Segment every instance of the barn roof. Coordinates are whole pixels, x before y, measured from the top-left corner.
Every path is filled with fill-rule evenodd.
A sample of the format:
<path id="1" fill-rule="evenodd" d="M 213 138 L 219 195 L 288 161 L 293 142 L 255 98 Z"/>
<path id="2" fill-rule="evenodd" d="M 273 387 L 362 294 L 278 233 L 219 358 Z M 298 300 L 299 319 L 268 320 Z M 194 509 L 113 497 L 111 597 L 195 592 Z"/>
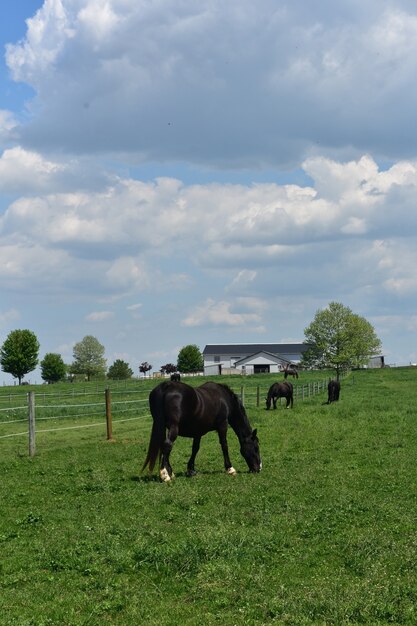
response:
<path id="1" fill-rule="evenodd" d="M 293 353 L 304 353 L 310 345 L 299 341 L 298 343 L 260 343 L 238 344 L 207 344 L 204 349 L 203 355 L 207 356 L 210 355 L 229 354 L 233 356 L 243 356 L 261 352 L 268 352 L 272 354 Z"/>
<path id="2" fill-rule="evenodd" d="M 273 361 L 277 363 L 281 363 L 286 362 L 289 366 L 292 362 L 288 360 L 278 354 L 265 351 L 259 351 L 261 352 L 256 352 L 243 357 L 236 361 L 235 366 L 240 365 L 248 361 L 254 360 L 256 358 L 260 356 L 264 356 L 268 357 Z"/>

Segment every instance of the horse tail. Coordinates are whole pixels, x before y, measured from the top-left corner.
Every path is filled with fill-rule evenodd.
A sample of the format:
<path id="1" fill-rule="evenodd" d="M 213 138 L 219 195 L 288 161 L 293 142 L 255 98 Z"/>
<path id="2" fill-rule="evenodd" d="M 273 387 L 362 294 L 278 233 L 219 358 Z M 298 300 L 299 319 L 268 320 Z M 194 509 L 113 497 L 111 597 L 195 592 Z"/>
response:
<path id="1" fill-rule="evenodd" d="M 162 447 L 165 439 L 166 433 L 164 414 L 164 396 L 162 391 L 158 386 L 152 390 L 149 396 L 149 401 L 153 422 L 149 445 L 147 455 L 141 471 L 143 472 L 148 465 L 150 473 L 152 472 L 155 466 L 157 459 L 160 459 L 162 452 Z"/>

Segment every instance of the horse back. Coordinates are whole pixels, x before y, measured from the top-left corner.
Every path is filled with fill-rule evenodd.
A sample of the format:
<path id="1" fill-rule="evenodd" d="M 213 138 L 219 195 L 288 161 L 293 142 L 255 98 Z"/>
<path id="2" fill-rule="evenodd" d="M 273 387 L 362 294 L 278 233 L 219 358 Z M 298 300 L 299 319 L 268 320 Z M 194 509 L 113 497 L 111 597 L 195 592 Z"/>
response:
<path id="1" fill-rule="evenodd" d="M 212 382 L 207 382 L 197 388 L 196 392 L 199 399 L 199 407 L 200 417 L 207 420 L 211 416 L 217 422 L 227 420 L 233 410 L 238 404 L 238 400 L 234 393 L 225 385 Z"/>
<path id="2" fill-rule="evenodd" d="M 179 436 L 192 437 L 201 436 L 212 430 L 216 430 L 221 422 L 227 419 L 228 415 L 227 406 L 227 394 L 222 385 L 215 383 L 206 383 L 196 388 L 181 382 L 166 381 L 153 389 L 149 397 L 150 410 L 154 420 L 161 422 L 166 429 L 177 427 Z"/>
<path id="3" fill-rule="evenodd" d="M 270 393 L 271 395 L 275 395 L 279 397 L 285 397 L 289 394 L 293 394 L 293 387 L 292 383 L 288 381 L 283 381 L 285 382 L 278 382 L 273 384 L 270 389 Z"/>
<path id="4" fill-rule="evenodd" d="M 175 381 L 165 381 L 156 387 L 150 392 L 149 399 L 150 408 L 153 419 L 162 420 L 167 428 L 173 420 L 180 420 L 181 415 L 185 412 L 188 413 L 193 413 L 196 403 L 196 397 L 195 390 L 190 386 L 184 383 Z"/>

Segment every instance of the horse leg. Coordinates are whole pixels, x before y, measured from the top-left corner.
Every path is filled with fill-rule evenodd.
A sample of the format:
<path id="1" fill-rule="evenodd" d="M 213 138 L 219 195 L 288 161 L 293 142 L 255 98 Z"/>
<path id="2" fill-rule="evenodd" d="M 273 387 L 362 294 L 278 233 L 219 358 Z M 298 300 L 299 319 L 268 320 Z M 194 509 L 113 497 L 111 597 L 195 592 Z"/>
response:
<path id="1" fill-rule="evenodd" d="M 277 401 L 277 396 L 274 396 L 273 399 L 273 408 L 276 409 Z"/>
<path id="2" fill-rule="evenodd" d="M 197 473 L 194 466 L 195 459 L 200 447 L 201 437 L 195 437 L 193 440 L 192 449 L 192 453 L 187 465 L 187 476 L 192 476 L 196 474 Z"/>
<path id="3" fill-rule="evenodd" d="M 225 469 L 227 474 L 231 475 L 235 475 L 236 471 L 233 467 L 231 463 L 228 450 L 227 437 L 227 422 L 218 429 L 218 434 L 219 440 L 222 450 L 224 459 L 224 463 Z"/>
<path id="4" fill-rule="evenodd" d="M 162 447 L 162 451 L 160 471 L 160 477 L 163 482 L 168 482 L 175 477 L 173 473 L 172 468 L 170 464 L 169 457 L 174 443 L 178 435 L 178 425 L 175 424 L 171 426 L 168 432 L 167 438 L 166 438 Z"/>

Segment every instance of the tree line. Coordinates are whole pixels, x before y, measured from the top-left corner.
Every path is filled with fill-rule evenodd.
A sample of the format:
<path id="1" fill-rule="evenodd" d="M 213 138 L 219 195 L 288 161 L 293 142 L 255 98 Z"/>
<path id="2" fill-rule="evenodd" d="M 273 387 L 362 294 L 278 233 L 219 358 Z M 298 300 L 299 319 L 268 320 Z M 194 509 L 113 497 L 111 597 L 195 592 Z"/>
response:
<path id="1" fill-rule="evenodd" d="M 107 370 L 107 363 L 104 357 L 105 349 L 95 336 L 88 335 L 73 346 L 73 362 L 69 365 L 65 364 L 60 354 L 48 352 L 39 363 L 39 341 L 32 331 L 26 329 L 11 331 L 0 349 L 0 364 L 3 371 L 10 374 L 22 384 L 23 377 L 40 365 L 42 379 L 49 384 L 63 380 L 75 381 L 81 375 L 88 381 L 93 377 L 106 377 L 116 380 L 130 379 L 134 373 L 129 364 L 118 358 Z M 304 329 L 305 339 L 309 349 L 303 354 L 301 366 L 319 369 L 334 369 L 337 379 L 343 371 L 364 365 L 381 350 L 381 343 L 372 325 L 364 318 L 352 312 L 350 308 L 336 302 L 331 302 L 326 309 L 317 311 L 312 323 Z M 170 374 L 175 372 L 190 373 L 203 371 L 203 356 L 197 345 L 189 344 L 180 350 L 176 364 L 168 363 L 160 367 L 161 374 Z M 146 361 L 139 365 L 139 372 L 145 376 L 154 367 Z"/>
<path id="2" fill-rule="evenodd" d="M 107 369 L 107 362 L 104 357 L 105 348 L 94 336 L 88 335 L 73 346 L 73 360 L 72 364 L 66 364 L 60 354 L 49 352 L 39 361 L 40 344 L 35 333 L 27 329 L 19 329 L 10 332 L 0 349 L 0 364 L 3 371 L 10 374 L 18 380 L 19 385 L 23 383 L 24 376 L 33 371 L 40 364 L 42 380 L 48 383 L 53 383 L 66 380 L 72 382 L 82 377 L 88 382 L 93 377 L 105 377 L 115 380 L 124 380 L 132 378 L 134 373 L 129 364 L 121 359 L 116 359 L 112 365 Z M 177 364 L 168 363 L 160 368 L 161 373 L 169 374 L 177 371 L 186 373 L 203 370 L 203 359 L 202 354 L 196 345 L 188 345 L 181 349 L 178 356 Z M 152 365 L 147 362 L 139 364 L 139 372 L 145 375 L 152 369 Z"/>

